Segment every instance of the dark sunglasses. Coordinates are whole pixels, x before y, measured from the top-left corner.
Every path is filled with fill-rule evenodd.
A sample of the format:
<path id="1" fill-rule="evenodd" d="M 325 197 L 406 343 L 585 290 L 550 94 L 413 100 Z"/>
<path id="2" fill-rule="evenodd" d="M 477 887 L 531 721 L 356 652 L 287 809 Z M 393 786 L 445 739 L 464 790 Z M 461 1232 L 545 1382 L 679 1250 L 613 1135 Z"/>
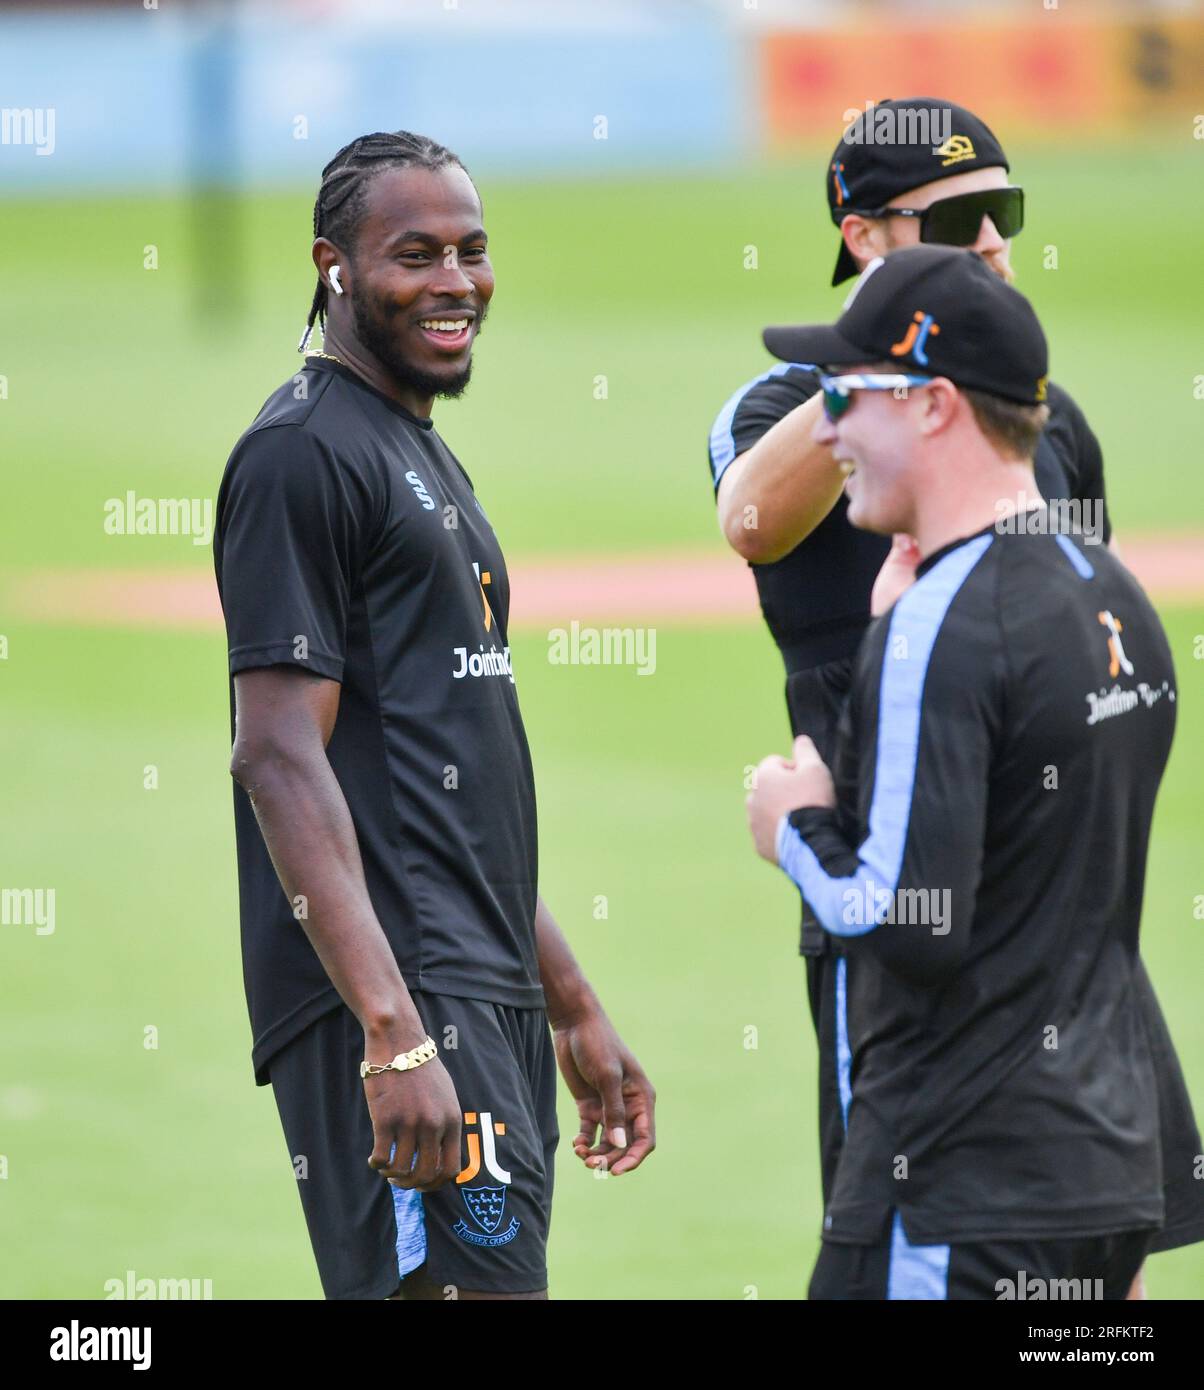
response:
<path id="1" fill-rule="evenodd" d="M 852 393 L 859 390 L 882 391 L 892 391 L 901 399 L 906 398 L 908 388 L 925 386 L 934 379 L 930 376 L 911 374 L 851 373 L 838 375 L 821 375 L 820 382 L 823 399 L 823 410 L 828 421 L 834 423 L 844 415 L 852 403 Z"/>
<path id="2" fill-rule="evenodd" d="M 989 216 L 1000 236 L 1008 240 L 1022 231 L 1024 218 L 1024 196 L 1022 187 L 1010 186 L 959 195 L 936 201 L 924 209 L 885 207 L 861 213 L 868 217 L 900 216 L 920 219 L 920 238 L 922 242 L 967 247 L 977 240 L 984 216 Z"/>

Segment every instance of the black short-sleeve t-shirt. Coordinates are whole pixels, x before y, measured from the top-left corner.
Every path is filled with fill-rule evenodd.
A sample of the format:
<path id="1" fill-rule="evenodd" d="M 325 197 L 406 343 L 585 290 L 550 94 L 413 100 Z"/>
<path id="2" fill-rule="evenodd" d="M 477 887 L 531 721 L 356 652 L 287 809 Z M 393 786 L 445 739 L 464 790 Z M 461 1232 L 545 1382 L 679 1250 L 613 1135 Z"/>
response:
<path id="1" fill-rule="evenodd" d="M 537 870 L 536 806 L 531 762 L 519 708 L 508 641 L 509 583 L 501 549 L 466 474 L 428 420 L 410 414 L 337 362 L 314 359 L 270 398 L 230 456 L 219 494 L 213 553 L 228 635 L 232 722 L 234 675 L 257 667 L 284 666 L 341 682 L 339 713 L 326 751 L 353 818 L 372 905 L 409 987 L 523 1007 L 543 1006 L 534 935 Z M 244 977 L 252 1025 L 255 1077 L 263 1085 L 270 1056 L 339 999 L 277 878 L 246 792 L 234 788 Z"/>

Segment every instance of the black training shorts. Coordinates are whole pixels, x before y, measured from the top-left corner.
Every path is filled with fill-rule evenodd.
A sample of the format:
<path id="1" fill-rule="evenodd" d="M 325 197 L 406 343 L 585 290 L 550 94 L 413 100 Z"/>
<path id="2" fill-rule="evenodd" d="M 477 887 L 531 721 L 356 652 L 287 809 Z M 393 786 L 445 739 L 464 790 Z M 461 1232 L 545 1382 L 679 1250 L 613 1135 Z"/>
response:
<path id="1" fill-rule="evenodd" d="M 810 1282 L 809 1298 L 815 1300 L 1117 1300 L 1125 1299 L 1155 1232 L 1147 1230 L 1084 1238 L 1027 1238 L 946 1245 L 912 1245 L 908 1239 L 899 1215 L 895 1212 L 888 1237 L 872 1246 L 824 1242 Z"/>
<path id="2" fill-rule="evenodd" d="M 405 1275 L 419 1268 L 452 1299 L 460 1291 L 495 1293 L 535 1292 L 547 1288 L 546 1251 L 552 1198 L 554 1150 L 559 1137 L 555 1110 L 556 1062 L 545 1011 L 521 1009 L 482 1001 L 411 991 L 416 1007 L 454 1084 L 463 1114 L 462 1172 L 434 1194 L 399 1189 L 367 1165 L 375 1141 L 358 1065 L 364 1060 L 364 1033 L 351 1011 L 342 1005 L 319 1018 L 270 1060 L 268 1069 L 286 1137 L 326 1299 L 384 1299 L 394 1294 Z"/>

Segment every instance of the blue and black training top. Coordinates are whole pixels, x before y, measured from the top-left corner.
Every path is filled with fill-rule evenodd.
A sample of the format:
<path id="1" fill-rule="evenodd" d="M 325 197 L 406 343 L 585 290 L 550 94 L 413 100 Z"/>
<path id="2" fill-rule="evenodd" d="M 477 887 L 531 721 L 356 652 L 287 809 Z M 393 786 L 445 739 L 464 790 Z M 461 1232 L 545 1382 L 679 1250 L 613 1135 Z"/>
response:
<path id="1" fill-rule="evenodd" d="M 882 1240 L 894 1208 L 914 1243 L 1087 1236 L 1158 1226 L 1163 1219 L 1157 1075 L 1138 988 L 1138 938 L 1151 820 L 1176 721 L 1175 673 L 1163 626 L 1134 577 L 1105 549 L 1062 534 L 998 534 L 993 527 L 927 556 L 912 587 L 866 632 L 839 722 L 834 760 L 838 810 L 798 810 L 779 825 L 778 860 L 849 960 L 841 1086 L 848 1130 L 825 1220 L 826 1239 L 858 1243 Z"/>

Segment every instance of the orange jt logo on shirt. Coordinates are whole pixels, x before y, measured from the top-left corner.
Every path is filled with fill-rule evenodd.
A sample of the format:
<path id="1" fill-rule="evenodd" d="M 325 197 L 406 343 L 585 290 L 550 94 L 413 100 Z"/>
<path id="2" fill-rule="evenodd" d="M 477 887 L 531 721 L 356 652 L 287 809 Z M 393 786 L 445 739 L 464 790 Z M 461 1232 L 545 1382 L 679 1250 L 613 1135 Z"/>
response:
<path id="1" fill-rule="evenodd" d="M 1109 630 L 1108 649 L 1110 658 L 1109 677 L 1116 678 L 1122 669 L 1128 675 L 1134 675 L 1134 668 L 1124 650 L 1120 635 L 1123 630 L 1123 624 L 1109 610 L 1098 612 L 1098 621 Z"/>
<path id="2" fill-rule="evenodd" d="M 477 576 L 483 605 L 483 619 L 485 630 L 490 632 L 493 621 L 493 614 L 485 592 L 484 586 L 491 583 L 491 575 L 489 571 L 482 572 L 478 563 L 473 562 L 473 568 Z"/>

